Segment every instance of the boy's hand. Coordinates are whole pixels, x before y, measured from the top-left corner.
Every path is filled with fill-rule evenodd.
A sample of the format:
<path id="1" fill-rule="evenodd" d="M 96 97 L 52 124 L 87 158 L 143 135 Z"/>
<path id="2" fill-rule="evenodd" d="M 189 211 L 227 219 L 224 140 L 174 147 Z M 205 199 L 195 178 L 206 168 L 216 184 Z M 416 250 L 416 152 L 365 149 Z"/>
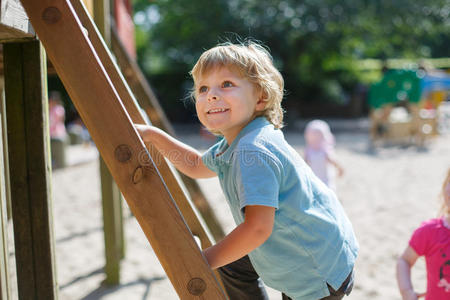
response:
<path id="1" fill-rule="evenodd" d="M 136 129 L 143 140 L 145 142 L 149 142 L 150 140 L 151 133 L 152 129 L 152 126 L 139 124 L 134 124 L 135 129 Z"/>

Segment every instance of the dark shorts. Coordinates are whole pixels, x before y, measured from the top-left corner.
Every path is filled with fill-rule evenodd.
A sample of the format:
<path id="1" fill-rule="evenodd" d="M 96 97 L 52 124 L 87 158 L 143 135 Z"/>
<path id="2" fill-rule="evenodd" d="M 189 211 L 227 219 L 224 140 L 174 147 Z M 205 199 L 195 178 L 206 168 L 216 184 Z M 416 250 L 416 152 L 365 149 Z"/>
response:
<path id="1" fill-rule="evenodd" d="M 251 263 L 248 256 L 242 258 L 218 269 L 221 278 L 230 300 L 269 300 L 269 298 L 262 282 Z M 334 290 L 329 284 L 328 287 L 330 295 L 319 300 L 341 300 L 345 295 L 349 295 L 353 287 L 354 276 L 352 271 L 338 290 Z M 283 294 L 283 300 L 289 300 L 290 298 Z"/>

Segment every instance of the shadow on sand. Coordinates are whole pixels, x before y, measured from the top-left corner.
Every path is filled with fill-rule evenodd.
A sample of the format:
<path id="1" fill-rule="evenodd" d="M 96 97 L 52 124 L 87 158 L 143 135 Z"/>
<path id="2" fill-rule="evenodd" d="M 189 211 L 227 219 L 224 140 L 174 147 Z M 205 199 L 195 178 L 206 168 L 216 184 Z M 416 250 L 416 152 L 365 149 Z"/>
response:
<path id="1" fill-rule="evenodd" d="M 138 285 L 142 285 L 145 286 L 145 290 L 142 296 L 143 300 L 147 299 L 149 294 L 152 283 L 158 281 L 168 279 L 165 277 L 157 276 L 159 277 L 147 278 L 140 278 L 137 280 L 123 284 L 121 284 L 114 286 L 110 286 L 103 284 L 96 289 L 92 291 L 80 300 L 91 300 L 102 299 L 106 295 L 114 293 L 119 290 L 125 288 Z M 90 277 L 104 272 L 103 268 L 100 268 L 81 276 L 76 277 L 76 278 L 69 282 L 60 286 L 60 291 L 78 282 L 86 279 Z"/>

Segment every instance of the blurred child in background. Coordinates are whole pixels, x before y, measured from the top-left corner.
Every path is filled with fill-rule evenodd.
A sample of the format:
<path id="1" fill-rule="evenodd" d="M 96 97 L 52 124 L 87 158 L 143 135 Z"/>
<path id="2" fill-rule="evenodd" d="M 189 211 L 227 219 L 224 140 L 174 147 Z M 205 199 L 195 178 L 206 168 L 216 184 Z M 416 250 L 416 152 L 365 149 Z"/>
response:
<path id="1" fill-rule="evenodd" d="M 432 219 L 424 222 L 419 228 L 415 230 L 409 242 L 409 244 L 402 255 L 398 260 L 397 267 L 397 279 L 400 292 L 403 300 L 408 300 L 417 299 L 425 295 L 425 300 L 446 300 L 450 299 L 450 167 L 442 188 L 442 204 L 439 218 Z M 426 294 L 419 294 L 414 291 L 411 280 L 411 268 L 420 256 L 424 256 L 426 261 L 427 277 L 427 289 Z"/>
<path id="2" fill-rule="evenodd" d="M 339 176 L 342 176 L 343 170 L 336 160 L 334 150 L 335 140 L 329 126 L 325 121 L 319 120 L 313 120 L 307 124 L 304 135 L 306 141 L 305 156 L 305 160 L 311 168 L 317 177 L 318 177 L 329 187 L 334 190 L 336 190 L 335 179 L 335 170 L 337 170 Z"/>

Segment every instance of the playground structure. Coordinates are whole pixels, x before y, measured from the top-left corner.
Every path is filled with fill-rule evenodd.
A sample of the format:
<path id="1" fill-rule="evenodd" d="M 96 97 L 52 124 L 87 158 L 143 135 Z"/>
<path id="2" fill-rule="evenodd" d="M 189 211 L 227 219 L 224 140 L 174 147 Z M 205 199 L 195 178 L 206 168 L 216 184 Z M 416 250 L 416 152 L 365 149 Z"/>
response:
<path id="1" fill-rule="evenodd" d="M 394 144 L 415 144 L 422 147 L 426 142 L 426 140 L 438 133 L 439 107 L 449 97 L 450 85 L 450 76 L 444 72 L 440 71 L 427 72 L 425 69 L 414 69 L 392 70 L 386 72 L 381 80 L 371 86 L 369 94 L 369 103 L 371 110 L 370 114 L 371 124 L 370 134 L 372 143 L 382 142 L 386 142 Z"/>
<path id="2" fill-rule="evenodd" d="M 107 283 L 119 283 L 120 260 L 124 257 L 123 235 L 120 196 L 121 192 L 148 239 L 180 299 L 226 299 L 225 295 L 216 277 L 209 267 L 193 237 L 198 237 L 202 248 L 210 247 L 214 238 L 220 238 L 223 233 L 197 183 L 183 176 L 181 181 L 154 147 L 143 144 L 132 123 L 146 124 L 148 118 L 152 124 L 173 134 L 171 127 L 144 77 L 119 37 L 115 26 L 110 26 L 110 0 L 85 1 L 86 7 L 78 0 L 53 1 L 49 0 L 1 0 L 0 40 L 3 44 L 5 97 L 2 102 L 2 141 L 0 167 L 1 224 L 0 253 L 0 284 L 1 299 L 11 299 L 8 265 L 8 228 L 7 203 L 11 203 L 11 217 L 14 225 L 15 255 L 19 299 L 58 299 L 52 222 L 47 95 L 47 63 L 46 54 L 64 85 L 105 162 L 101 164 Z M 117 60 L 117 66 L 108 48 L 110 42 Z M 88 10 L 93 13 L 98 29 L 89 15 Z M 184 184 L 191 197 L 184 192 Z M 204 225 L 211 229 L 212 236 Z M 140 106 L 146 112 L 143 116 Z M 119 193 L 114 183 L 121 189 Z"/>

